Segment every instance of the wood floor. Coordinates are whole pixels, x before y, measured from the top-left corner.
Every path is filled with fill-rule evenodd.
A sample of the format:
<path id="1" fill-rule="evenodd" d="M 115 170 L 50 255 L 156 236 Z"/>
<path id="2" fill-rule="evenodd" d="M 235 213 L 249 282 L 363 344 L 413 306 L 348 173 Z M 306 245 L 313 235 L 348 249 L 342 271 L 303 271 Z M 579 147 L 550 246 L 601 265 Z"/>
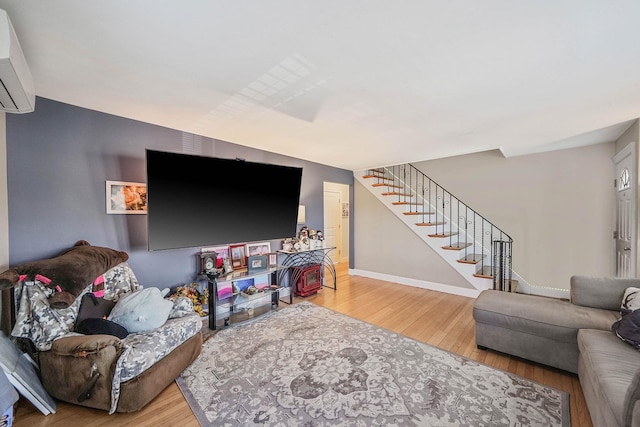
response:
<path id="1" fill-rule="evenodd" d="M 472 311 L 474 299 L 390 283 L 383 281 L 348 275 L 346 264 L 338 264 L 337 269 L 338 276 L 337 291 L 324 288 L 319 294 L 306 298 L 306 300 L 469 358 L 570 393 L 571 420 L 573 426 L 588 427 L 592 425 L 577 376 L 495 352 L 478 350 L 475 345 L 475 333 Z M 197 421 L 176 384 L 172 383 L 148 405 L 137 413 L 109 415 L 105 412 L 59 402 L 56 414 L 44 416 L 26 400 L 21 398 L 15 410 L 14 426 L 87 426 L 199 426 Z"/>

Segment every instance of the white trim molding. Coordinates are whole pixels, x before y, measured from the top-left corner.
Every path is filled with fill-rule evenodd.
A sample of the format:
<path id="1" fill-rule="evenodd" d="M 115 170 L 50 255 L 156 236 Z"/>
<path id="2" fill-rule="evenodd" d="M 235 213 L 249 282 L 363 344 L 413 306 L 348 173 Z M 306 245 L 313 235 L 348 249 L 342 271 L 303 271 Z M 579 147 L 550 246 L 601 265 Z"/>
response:
<path id="1" fill-rule="evenodd" d="M 436 291 L 462 296 L 473 298 L 477 298 L 480 293 L 480 290 L 469 288 L 465 288 L 432 282 L 380 273 L 356 269 L 349 269 L 349 275 L 353 275 L 391 282 L 398 284 L 416 287 Z"/>
<path id="2" fill-rule="evenodd" d="M 481 290 L 460 287 L 444 284 L 415 279 L 364 270 L 350 268 L 348 271 L 349 275 L 360 276 L 390 282 L 397 284 L 416 287 L 424 289 L 436 291 L 473 298 L 477 298 Z M 525 290 L 518 286 L 517 292 L 522 293 L 564 299 L 569 299 L 569 289 L 534 286 L 529 285 L 529 289 Z"/>

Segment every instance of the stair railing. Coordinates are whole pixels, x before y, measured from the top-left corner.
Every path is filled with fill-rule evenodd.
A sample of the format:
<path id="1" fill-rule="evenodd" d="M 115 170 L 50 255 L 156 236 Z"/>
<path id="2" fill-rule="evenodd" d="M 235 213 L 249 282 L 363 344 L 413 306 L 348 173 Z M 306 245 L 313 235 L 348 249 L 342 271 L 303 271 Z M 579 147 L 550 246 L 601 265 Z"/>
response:
<path id="1" fill-rule="evenodd" d="M 475 276 L 493 278 L 493 289 L 512 292 L 512 249 L 513 239 L 503 231 L 412 165 L 404 164 L 368 170 L 368 174 L 375 176 L 375 186 L 387 186 L 386 195 L 393 197 L 393 204 L 406 206 L 405 214 L 419 219 L 415 224 L 433 227 L 429 237 L 443 239 L 445 249 L 457 250 L 461 255 L 458 262 L 477 264 Z"/>

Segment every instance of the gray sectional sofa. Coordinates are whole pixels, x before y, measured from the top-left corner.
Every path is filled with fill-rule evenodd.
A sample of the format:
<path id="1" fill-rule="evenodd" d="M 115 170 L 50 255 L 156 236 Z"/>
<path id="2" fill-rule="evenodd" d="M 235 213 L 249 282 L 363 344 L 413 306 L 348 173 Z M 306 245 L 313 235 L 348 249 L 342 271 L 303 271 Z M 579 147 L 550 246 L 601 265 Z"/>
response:
<path id="1" fill-rule="evenodd" d="M 491 349 L 578 374 L 594 427 L 627 426 L 640 426 L 640 351 L 620 339 L 612 330 L 612 326 L 620 317 L 620 308 L 625 290 L 629 287 L 640 287 L 640 279 L 622 279 L 575 276 L 571 278 L 570 301 L 537 296 L 489 290 L 481 292 L 474 305 L 473 313 L 476 329 L 476 343 L 479 348 Z"/>

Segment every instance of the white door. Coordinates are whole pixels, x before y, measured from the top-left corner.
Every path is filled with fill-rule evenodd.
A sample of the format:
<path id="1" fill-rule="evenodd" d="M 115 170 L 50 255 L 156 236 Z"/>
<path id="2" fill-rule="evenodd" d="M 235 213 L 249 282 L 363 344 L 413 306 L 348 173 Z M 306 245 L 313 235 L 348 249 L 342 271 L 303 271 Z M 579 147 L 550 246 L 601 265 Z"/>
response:
<path id="1" fill-rule="evenodd" d="M 343 238 L 341 206 L 343 201 L 342 187 L 344 185 L 331 183 L 324 183 L 324 228 L 323 232 L 325 237 L 325 246 L 337 248 L 327 253 L 335 264 L 341 261 L 343 250 Z"/>
<path id="2" fill-rule="evenodd" d="M 617 193 L 616 216 L 616 228 L 614 232 L 616 259 L 616 277 L 625 278 L 631 278 L 636 276 L 636 247 L 635 243 L 636 227 L 636 191 L 637 181 L 635 163 L 635 145 L 633 142 L 619 152 L 614 158 L 614 162 L 616 165 L 616 187 Z"/>

